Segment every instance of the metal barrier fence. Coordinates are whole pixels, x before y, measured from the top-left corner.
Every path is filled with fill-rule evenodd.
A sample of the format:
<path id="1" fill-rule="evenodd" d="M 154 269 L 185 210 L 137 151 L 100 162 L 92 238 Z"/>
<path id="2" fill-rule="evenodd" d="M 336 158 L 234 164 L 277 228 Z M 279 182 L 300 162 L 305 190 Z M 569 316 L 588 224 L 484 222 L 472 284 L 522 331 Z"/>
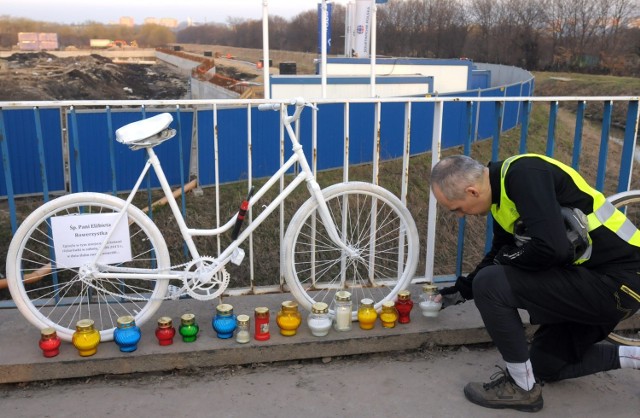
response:
<path id="1" fill-rule="evenodd" d="M 82 191 L 119 192 L 129 189 L 144 162 L 144 154 L 132 152 L 114 140 L 114 131 L 124 124 L 162 112 L 173 113 L 177 137 L 156 149 L 171 182 L 181 188 L 195 177 L 200 187 L 219 187 L 225 183 L 239 181 L 249 184 L 276 171 L 290 151 L 276 112 L 258 112 L 256 108 L 263 100 L 192 100 L 187 101 L 130 101 L 0 102 L 0 149 L 3 167 L 0 179 L 0 193 L 5 196 L 9 221 L 14 232 L 18 223 L 17 210 L 27 196 L 42 196 L 45 202 L 54 194 Z M 413 174 L 412 157 L 433 151 L 430 164 L 436 164 L 442 151 L 459 145 L 462 153 L 471 154 L 471 145 L 483 138 L 490 138 L 492 160 L 505 158 L 502 138 L 506 130 L 513 130 L 509 141 L 518 140 L 516 152 L 528 152 L 529 132 L 533 105 L 548 107 L 545 145 L 544 153 L 553 157 L 559 134 L 556 130 L 560 104 L 575 107 L 572 158 L 566 162 L 576 168 L 580 166 L 586 106 L 603 106 L 595 186 L 603 191 L 608 166 L 615 154 L 609 152 L 613 109 L 624 108 L 625 124 L 620 142 L 619 167 L 615 191 L 627 190 L 631 185 L 639 116 L 638 97 L 457 97 L 361 99 L 345 101 L 317 100 L 318 111 L 306 109 L 296 128 L 315 171 L 339 169 L 343 180 L 349 179 L 354 166 L 370 164 L 369 182 L 385 185 L 405 201 L 419 189 L 428 191 L 428 173 Z M 423 262 L 415 280 L 432 280 L 434 276 L 437 207 L 430 194 L 426 220 L 418 222 Z M 282 275 L 272 284 L 257 286 L 253 246 L 249 240 L 250 285 L 237 289 L 238 293 L 282 290 Z M 462 271 L 465 220 L 458 225 L 458 252 L 454 274 Z M 390 160 L 402 161 L 397 175 L 381 177 L 380 164 Z M 279 229 L 281 239 L 287 223 L 281 214 Z M 490 240 L 491 230 L 489 224 L 485 243 Z M 155 188 L 154 180 L 149 180 L 148 189 Z M 216 200 L 215 212 L 221 203 Z"/>

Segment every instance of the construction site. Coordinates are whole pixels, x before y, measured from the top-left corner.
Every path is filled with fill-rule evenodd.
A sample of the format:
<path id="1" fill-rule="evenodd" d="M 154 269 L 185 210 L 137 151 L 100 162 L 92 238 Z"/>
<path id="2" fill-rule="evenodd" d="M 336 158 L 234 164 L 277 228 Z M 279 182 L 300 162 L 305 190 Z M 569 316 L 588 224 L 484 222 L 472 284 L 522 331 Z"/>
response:
<path id="1" fill-rule="evenodd" d="M 205 98 L 216 97 L 192 97 L 190 84 L 192 78 L 202 83 L 209 83 L 229 92 L 229 98 L 263 98 L 263 70 L 259 50 L 211 46 L 173 45 L 156 50 L 122 46 L 110 41 L 104 48 L 60 51 L 0 51 L 0 101 L 96 100 L 155 100 Z M 279 63 L 298 62 L 298 73 L 312 73 L 314 54 L 278 52 L 273 55 L 270 72 L 278 74 Z M 157 58 L 158 55 L 184 60 L 187 70 L 171 63 Z"/>
<path id="2" fill-rule="evenodd" d="M 153 61 L 153 65 L 136 62 L 125 64 L 118 63 L 117 57 L 111 57 L 89 51 L 81 56 L 80 51 L 66 52 L 16 52 L 4 57 L 0 57 L 0 101 L 92 100 L 179 99 L 188 97 L 189 80 L 169 66 Z"/>

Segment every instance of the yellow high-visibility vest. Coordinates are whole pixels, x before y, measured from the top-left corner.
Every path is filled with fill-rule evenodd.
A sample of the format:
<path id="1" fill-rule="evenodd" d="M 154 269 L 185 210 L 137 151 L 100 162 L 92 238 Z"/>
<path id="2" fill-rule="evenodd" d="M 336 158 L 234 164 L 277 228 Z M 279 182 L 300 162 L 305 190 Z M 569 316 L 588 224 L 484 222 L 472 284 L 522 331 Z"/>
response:
<path id="1" fill-rule="evenodd" d="M 544 160 L 558 167 L 569 175 L 580 190 L 593 198 L 593 211 L 587 214 L 588 224 L 588 233 L 601 226 L 608 228 L 622 239 L 632 245 L 640 248 L 640 232 L 626 216 L 609 202 L 602 193 L 593 188 L 571 167 L 547 156 L 536 154 L 521 154 L 509 158 L 504 161 L 501 168 L 500 177 L 501 194 L 499 204 L 492 204 L 491 211 L 494 218 L 503 229 L 512 234 L 514 233 L 514 224 L 520 216 L 513 201 L 507 195 L 504 183 L 509 166 L 514 161 L 523 157 L 536 157 Z M 588 260 L 590 256 L 591 246 L 588 250 L 573 264 L 580 264 Z M 591 239 L 589 235 L 589 243 L 591 244 Z"/>

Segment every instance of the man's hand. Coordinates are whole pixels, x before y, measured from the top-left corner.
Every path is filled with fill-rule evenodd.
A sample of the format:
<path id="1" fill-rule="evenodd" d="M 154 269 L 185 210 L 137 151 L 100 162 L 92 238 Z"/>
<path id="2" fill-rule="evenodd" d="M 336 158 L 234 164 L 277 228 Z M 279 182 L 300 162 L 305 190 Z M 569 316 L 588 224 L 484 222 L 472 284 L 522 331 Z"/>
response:
<path id="1" fill-rule="evenodd" d="M 454 286 L 446 287 L 441 289 L 440 293 L 443 297 L 443 308 L 449 305 L 461 303 L 467 300 L 473 299 L 472 284 L 472 277 L 458 276 Z"/>
<path id="2" fill-rule="evenodd" d="M 454 291 L 454 293 L 444 295 L 440 294 L 436 299 L 436 302 L 442 303 L 441 310 L 449 306 L 456 305 L 463 303 L 467 300 L 462 297 L 459 291 Z M 445 288 L 442 290 L 449 289 L 450 288 Z"/>

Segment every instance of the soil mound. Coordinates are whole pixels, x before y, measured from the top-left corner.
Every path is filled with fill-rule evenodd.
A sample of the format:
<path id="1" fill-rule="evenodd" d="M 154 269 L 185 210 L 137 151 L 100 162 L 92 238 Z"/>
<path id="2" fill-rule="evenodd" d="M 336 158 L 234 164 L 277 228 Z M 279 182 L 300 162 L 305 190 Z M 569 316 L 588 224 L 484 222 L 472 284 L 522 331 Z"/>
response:
<path id="1" fill-rule="evenodd" d="M 184 99 L 188 91 L 188 78 L 161 64 L 154 65 L 132 64 L 116 64 L 110 59 L 96 54 L 66 58 L 60 58 L 44 52 L 20 53 L 14 54 L 5 59 L 6 64 L 0 67 L 5 69 L 0 77 L 0 101 L 53 100 L 132 100 L 136 99 L 151 100 Z"/>

